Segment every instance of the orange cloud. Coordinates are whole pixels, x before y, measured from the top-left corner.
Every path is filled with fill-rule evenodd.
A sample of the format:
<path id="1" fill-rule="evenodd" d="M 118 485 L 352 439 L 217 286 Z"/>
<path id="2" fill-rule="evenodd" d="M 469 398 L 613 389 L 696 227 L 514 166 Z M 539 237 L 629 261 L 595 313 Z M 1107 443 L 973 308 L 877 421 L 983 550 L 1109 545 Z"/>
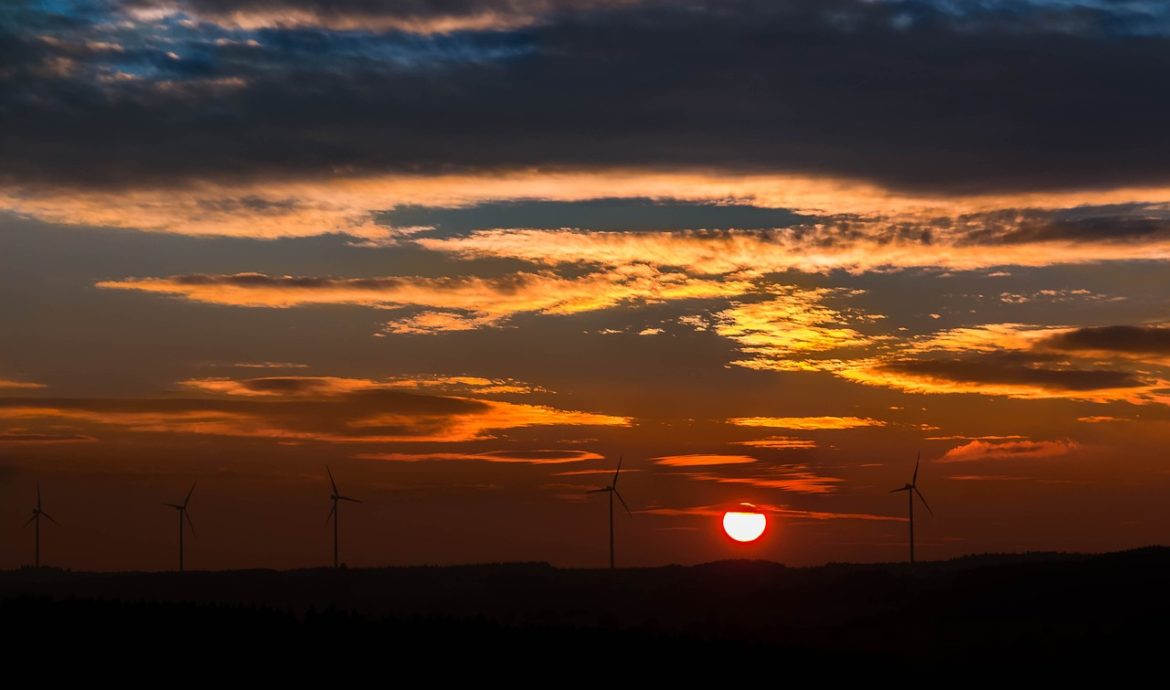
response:
<path id="1" fill-rule="evenodd" d="M 96 442 L 96 438 L 85 434 L 67 433 L 40 433 L 17 429 L 17 430 L 0 431 L 0 444 L 46 444 L 69 443 L 81 443 Z"/>
<path id="2" fill-rule="evenodd" d="M 863 418 L 848 416 L 812 416 L 808 417 L 748 417 L 727 419 L 728 423 L 740 426 L 778 428 L 797 430 L 839 430 L 865 427 L 886 426 L 885 422 L 869 418 Z"/>
<path id="3" fill-rule="evenodd" d="M 1137 404 L 1170 404 L 1166 389 L 1170 382 L 1123 362 L 1106 369 L 1093 359 L 1078 359 L 1077 355 L 1052 351 L 1048 344 L 1078 331 L 1067 327 L 1048 327 L 1009 323 L 950 329 L 890 346 L 882 355 L 846 362 L 832 371 L 836 375 L 858 383 L 895 388 L 916 393 L 941 394 L 977 394 L 1031 399 L 1060 398 L 1098 402 L 1125 401 Z"/>
<path id="4" fill-rule="evenodd" d="M 85 425 L 95 425 L 135 432 L 199 434 L 332 443 L 459 442 L 490 439 L 500 430 L 540 426 L 629 426 L 630 418 L 528 404 L 464 397 L 427 395 L 384 387 L 368 387 L 363 380 L 322 377 L 273 377 L 240 381 L 216 380 L 195 382 L 203 390 L 227 393 L 226 399 L 66 399 L 0 398 L 0 419 L 64 421 Z M 270 392 L 255 395 L 256 389 Z"/>
<path id="5" fill-rule="evenodd" d="M 745 485 L 760 488 L 781 490 L 796 493 L 819 494 L 832 493 L 843 480 L 839 478 L 818 475 L 802 467 L 797 466 L 772 469 L 770 473 L 762 476 L 727 476 L 698 472 L 684 473 L 680 475 L 698 481 L 708 481 L 723 484 Z"/>
<path id="6" fill-rule="evenodd" d="M 758 460 L 750 456 L 740 455 L 700 454 L 688 454 L 684 455 L 663 456 L 652 459 L 656 464 L 675 467 L 707 466 L 722 465 L 733 465 L 754 463 Z"/>
<path id="7" fill-rule="evenodd" d="M 819 215 L 842 215 L 852 218 L 849 235 L 856 235 L 857 220 L 876 222 L 886 234 L 833 242 L 835 228 L 815 225 L 789 237 L 730 232 L 705 236 L 680 233 L 577 233 L 573 231 L 484 231 L 463 239 L 425 239 L 423 247 L 473 256 L 509 256 L 547 263 L 599 262 L 610 265 L 649 263 L 712 272 L 800 270 L 865 270 L 876 267 L 941 266 L 958 270 L 1015 264 L 1028 266 L 1113 260 L 1170 258 L 1170 243 L 1160 240 L 1137 243 L 1077 240 L 962 246 L 965 216 L 1009 209 L 1041 210 L 1141 202 L 1156 204 L 1170 203 L 1170 187 L 1143 187 L 1034 193 L 933 196 L 908 194 L 863 181 L 823 176 L 697 171 L 614 169 L 585 171 L 515 170 L 482 174 L 333 176 L 315 179 L 221 183 L 197 181 L 176 188 L 105 191 L 21 186 L 0 188 L 0 210 L 55 223 L 126 228 L 169 233 L 269 238 L 342 233 L 381 242 L 406 241 L 418 228 L 395 229 L 376 223 L 376 213 L 402 205 L 454 207 L 509 200 L 578 201 L 605 198 L 644 198 L 709 203 L 733 202 Z M 908 226 L 935 227 L 930 243 L 899 236 L 897 230 Z"/>
<path id="8" fill-rule="evenodd" d="M 41 389 L 46 387 L 45 385 L 37 383 L 24 381 L 19 381 L 0 378 L 0 389 Z"/>
<path id="9" fill-rule="evenodd" d="M 812 449 L 817 447 L 816 442 L 810 439 L 804 439 L 795 437 L 781 436 L 770 436 L 762 439 L 758 439 L 732 442 L 736 445 L 742 445 L 757 448 L 777 450 L 802 449 Z"/>
<path id="10" fill-rule="evenodd" d="M 444 452 L 428 453 L 359 453 L 353 457 L 361 459 L 396 462 L 447 461 L 476 461 L 513 464 L 563 464 L 605 459 L 595 452 L 580 450 L 536 450 L 534 451 L 491 451 L 476 453 Z"/>
<path id="11" fill-rule="evenodd" d="M 397 333 L 428 333 L 446 330 L 463 330 L 497 324 L 517 313 L 571 314 L 592 311 L 629 303 L 647 303 L 737 295 L 751 288 L 743 281 L 698 279 L 679 272 L 664 272 L 644 265 L 621 270 L 600 272 L 568 279 L 551 273 L 519 273 L 493 278 L 465 277 L 446 278 L 392 277 L 350 279 L 278 276 L 250 273 L 230 275 L 193 275 L 164 278 L 137 278 L 99 282 L 96 287 L 162 294 L 205 303 L 239 307 L 287 308 L 320 304 L 355 305 L 385 309 L 420 307 L 426 311 L 391 322 L 386 330 Z"/>
<path id="12" fill-rule="evenodd" d="M 761 504 L 755 504 L 757 509 L 770 514 L 797 519 L 824 520 L 852 520 L 905 522 L 906 518 L 873 514 L 859 513 L 843 513 L 824 511 L 814 511 L 797 509 L 785 506 L 780 506 Z M 659 507 L 652 508 L 636 511 L 643 514 L 656 515 L 672 517 L 689 517 L 693 516 L 708 517 L 721 517 L 727 510 L 728 506 L 710 505 L 703 505 L 683 508 Z"/>
<path id="13" fill-rule="evenodd" d="M 992 460 L 1034 459 L 1060 456 L 1068 454 L 1078 448 L 1078 444 L 1071 441 L 1034 441 L 1030 440 L 1012 441 L 992 441 L 974 440 L 949 450 L 936 462 L 945 463 Z"/>

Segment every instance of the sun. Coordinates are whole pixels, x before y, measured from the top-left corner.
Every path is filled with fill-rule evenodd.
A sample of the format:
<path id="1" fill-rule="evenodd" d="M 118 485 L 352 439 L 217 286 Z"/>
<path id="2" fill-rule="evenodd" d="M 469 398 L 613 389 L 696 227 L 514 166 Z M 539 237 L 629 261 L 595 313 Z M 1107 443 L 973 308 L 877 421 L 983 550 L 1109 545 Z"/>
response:
<path id="1" fill-rule="evenodd" d="M 763 534 L 767 524 L 766 515 L 755 510 L 755 505 L 744 503 L 739 506 L 744 510 L 729 511 L 724 514 L 722 523 L 725 531 L 733 540 L 740 542 L 753 542 Z"/>

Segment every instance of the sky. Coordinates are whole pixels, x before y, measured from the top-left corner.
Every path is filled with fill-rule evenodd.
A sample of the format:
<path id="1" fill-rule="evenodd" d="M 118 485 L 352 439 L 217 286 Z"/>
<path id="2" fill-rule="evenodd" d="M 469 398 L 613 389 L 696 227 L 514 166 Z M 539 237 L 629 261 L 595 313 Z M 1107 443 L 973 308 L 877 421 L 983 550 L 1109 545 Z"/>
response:
<path id="1" fill-rule="evenodd" d="M 328 465 L 343 492 L 364 502 L 342 505 L 342 560 L 353 566 L 519 561 L 597 568 L 608 562 L 606 483 L 624 457 L 620 489 L 633 513 L 616 515 L 618 565 L 639 566 L 760 557 L 797 565 L 901 560 L 907 554 L 904 485 L 921 453 L 920 487 L 935 514 L 915 511 L 919 559 L 1024 550 L 1105 551 L 1170 541 L 1170 162 L 1170 7 L 1136 0 L 13 0 L 0 8 L 0 568 L 30 563 L 36 484 L 58 526 L 42 526 L 43 561 L 80 570 L 167 569 L 177 560 L 173 510 L 194 481 L 188 568 L 307 567 L 331 561 Z M 718 518 L 747 501 L 770 518 L 762 540 L 740 545 L 723 535 Z"/>

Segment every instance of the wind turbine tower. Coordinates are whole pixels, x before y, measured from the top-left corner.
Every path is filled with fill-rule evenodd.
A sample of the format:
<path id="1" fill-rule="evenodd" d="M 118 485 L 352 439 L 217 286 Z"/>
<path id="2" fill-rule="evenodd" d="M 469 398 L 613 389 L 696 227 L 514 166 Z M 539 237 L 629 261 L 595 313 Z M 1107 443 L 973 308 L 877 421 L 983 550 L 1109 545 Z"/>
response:
<path id="1" fill-rule="evenodd" d="M 919 451 L 911 481 L 900 488 L 892 490 L 888 493 L 906 492 L 908 501 L 909 551 L 909 558 L 912 565 L 915 561 L 914 518 L 914 498 L 916 494 L 929 513 L 933 516 L 933 512 L 918 487 L 917 483 L 921 454 Z"/>

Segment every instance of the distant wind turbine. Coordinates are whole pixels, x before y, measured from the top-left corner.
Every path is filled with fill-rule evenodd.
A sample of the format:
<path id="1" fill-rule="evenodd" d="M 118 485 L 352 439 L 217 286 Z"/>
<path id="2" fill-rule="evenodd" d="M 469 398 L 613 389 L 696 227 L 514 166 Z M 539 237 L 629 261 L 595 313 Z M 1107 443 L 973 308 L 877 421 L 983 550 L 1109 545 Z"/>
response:
<path id="1" fill-rule="evenodd" d="M 185 529 L 184 522 L 186 522 L 194 537 L 195 533 L 195 529 L 188 512 L 188 505 L 195 488 L 195 483 L 193 483 L 182 504 L 164 503 L 163 505 L 174 508 L 178 511 L 179 527 L 179 539 L 178 541 L 179 549 L 178 572 L 184 572 L 184 533 Z"/>
<path id="2" fill-rule="evenodd" d="M 902 487 L 891 491 L 888 493 L 907 492 L 908 498 L 909 532 L 909 549 L 910 563 L 913 564 L 915 560 L 914 521 L 914 495 L 916 494 L 930 514 L 933 516 L 933 512 L 929 506 L 926 500 L 918 488 L 917 481 L 921 454 L 919 451 L 911 482 L 906 484 Z"/>
<path id="3" fill-rule="evenodd" d="M 332 502 L 332 506 L 326 521 L 332 518 L 333 522 L 334 541 L 333 546 L 333 562 L 334 568 L 340 567 L 339 552 L 339 513 L 338 506 L 340 501 L 347 501 L 361 504 L 360 500 L 340 494 L 330 469 L 326 467 L 331 485 L 332 491 L 330 498 Z"/>
<path id="4" fill-rule="evenodd" d="M 615 495 L 628 514 L 632 514 L 626 503 L 618 491 L 617 486 L 623 458 L 619 456 L 619 462 L 611 484 L 607 486 L 589 491 L 588 493 L 600 493 L 604 492 L 609 494 L 609 553 L 610 557 L 609 561 L 611 570 L 615 567 L 614 509 L 613 500 Z"/>
<path id="5" fill-rule="evenodd" d="M 47 519 L 55 525 L 61 526 L 59 522 L 42 509 L 42 496 L 39 481 L 36 486 L 36 506 L 32 511 L 31 516 L 25 524 L 26 528 L 29 524 L 34 524 L 35 540 L 35 547 L 34 566 L 40 568 L 40 519 L 42 516 Z"/>

